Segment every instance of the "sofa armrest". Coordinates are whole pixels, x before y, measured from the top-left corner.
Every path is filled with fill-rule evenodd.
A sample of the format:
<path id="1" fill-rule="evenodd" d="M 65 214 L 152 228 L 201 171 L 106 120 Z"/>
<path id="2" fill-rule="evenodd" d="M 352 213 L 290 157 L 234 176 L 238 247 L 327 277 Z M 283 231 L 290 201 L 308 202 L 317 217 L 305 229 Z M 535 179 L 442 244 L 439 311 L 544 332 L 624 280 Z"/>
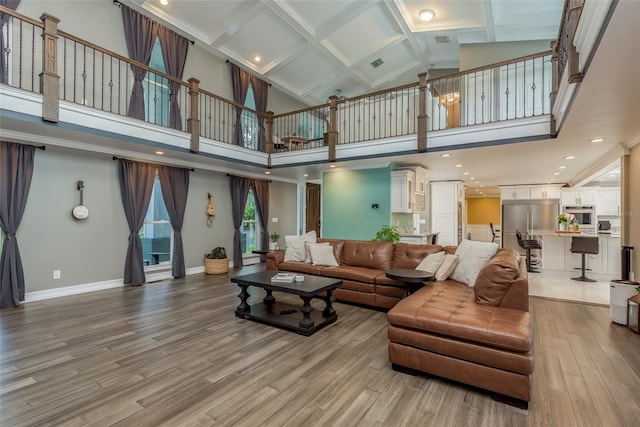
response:
<path id="1" fill-rule="evenodd" d="M 285 251 L 273 251 L 266 254 L 266 266 L 267 270 L 279 271 L 278 267 L 280 263 L 284 261 Z"/>

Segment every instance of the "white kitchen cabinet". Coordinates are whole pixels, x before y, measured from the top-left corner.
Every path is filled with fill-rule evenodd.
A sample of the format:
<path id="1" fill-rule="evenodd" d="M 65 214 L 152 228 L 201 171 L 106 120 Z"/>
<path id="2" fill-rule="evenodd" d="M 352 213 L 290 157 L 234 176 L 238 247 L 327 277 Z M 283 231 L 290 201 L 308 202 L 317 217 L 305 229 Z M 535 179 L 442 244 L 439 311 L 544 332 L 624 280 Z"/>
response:
<path id="1" fill-rule="evenodd" d="M 426 169 L 416 167 L 416 168 L 391 171 L 391 213 L 422 213 L 426 211 L 427 207 L 428 182 Z"/>
<path id="2" fill-rule="evenodd" d="M 430 182 L 431 208 L 431 232 L 440 232 L 438 240 L 440 245 L 457 245 L 463 237 L 465 232 L 464 227 L 464 200 L 460 198 L 460 192 L 464 198 L 464 186 L 461 182 L 455 181 L 450 181 L 446 182 Z"/>
<path id="3" fill-rule="evenodd" d="M 510 187 L 501 187 L 501 199 L 505 200 L 531 199 L 530 192 L 530 186 L 512 186 Z"/>
<path id="4" fill-rule="evenodd" d="M 566 251 L 565 246 L 568 239 L 563 236 L 550 235 L 544 235 L 542 239 L 542 268 L 545 270 L 549 269 L 554 270 L 565 270 L 566 268 L 565 262 L 566 256 Z"/>
<path id="5" fill-rule="evenodd" d="M 561 189 L 558 187 L 543 187 L 532 186 L 530 189 L 530 199 L 561 199 Z"/>
<path id="6" fill-rule="evenodd" d="M 607 260 L 606 262 L 607 274 L 612 275 L 618 278 L 622 277 L 621 276 L 621 241 L 620 237 L 611 237 L 604 239 L 607 243 Z"/>
<path id="7" fill-rule="evenodd" d="M 395 171 L 391 171 L 391 213 L 413 213 L 414 209 L 415 181 L 415 172 L 408 170 L 399 170 Z"/>
<path id="8" fill-rule="evenodd" d="M 428 181 L 427 170 L 419 167 L 414 168 L 415 174 L 415 187 L 414 202 L 413 213 L 423 213 L 427 211 L 428 205 L 427 201 L 428 193 Z"/>
<path id="9" fill-rule="evenodd" d="M 563 207 L 570 206 L 592 206 L 596 204 L 596 190 L 563 190 L 561 199 Z"/>
<path id="10" fill-rule="evenodd" d="M 603 188 L 597 191 L 596 196 L 596 216 L 616 216 L 620 215 L 620 187 L 613 187 L 611 188 Z"/>

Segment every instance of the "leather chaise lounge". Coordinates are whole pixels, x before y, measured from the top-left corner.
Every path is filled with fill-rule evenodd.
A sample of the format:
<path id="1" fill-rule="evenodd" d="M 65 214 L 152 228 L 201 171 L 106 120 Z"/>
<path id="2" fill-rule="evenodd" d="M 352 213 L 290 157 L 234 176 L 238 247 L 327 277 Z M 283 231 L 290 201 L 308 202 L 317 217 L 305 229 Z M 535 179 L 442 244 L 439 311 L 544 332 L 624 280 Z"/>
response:
<path id="1" fill-rule="evenodd" d="M 493 392 L 493 397 L 513 405 L 526 408 L 530 399 L 531 381 L 534 368 L 533 337 L 533 323 L 528 308 L 528 284 L 526 262 L 515 250 L 500 249 L 482 268 L 473 287 L 450 279 L 431 282 L 404 299 L 404 284 L 387 278 L 384 273 L 388 268 L 415 268 L 426 256 L 443 250 L 452 255 L 456 250 L 455 246 L 426 245 L 329 239 L 318 239 L 318 242 L 329 242 L 339 265 L 330 267 L 295 261 L 285 263 L 283 252 L 272 252 L 267 255 L 267 269 L 292 271 L 344 279 L 343 284 L 333 292 L 337 300 L 388 309 L 389 358 L 394 369 L 412 373 L 423 372 L 470 385 Z"/>

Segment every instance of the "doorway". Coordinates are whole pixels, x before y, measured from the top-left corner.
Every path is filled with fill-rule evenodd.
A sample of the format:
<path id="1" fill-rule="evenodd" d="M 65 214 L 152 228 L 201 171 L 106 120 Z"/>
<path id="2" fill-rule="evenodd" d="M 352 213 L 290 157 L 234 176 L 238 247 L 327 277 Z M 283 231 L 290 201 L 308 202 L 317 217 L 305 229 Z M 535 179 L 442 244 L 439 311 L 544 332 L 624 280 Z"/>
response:
<path id="1" fill-rule="evenodd" d="M 305 220 L 306 228 L 305 233 L 314 230 L 319 238 L 321 235 L 320 207 L 321 201 L 321 184 L 306 183 L 306 194 L 305 207 L 306 205 Z"/>

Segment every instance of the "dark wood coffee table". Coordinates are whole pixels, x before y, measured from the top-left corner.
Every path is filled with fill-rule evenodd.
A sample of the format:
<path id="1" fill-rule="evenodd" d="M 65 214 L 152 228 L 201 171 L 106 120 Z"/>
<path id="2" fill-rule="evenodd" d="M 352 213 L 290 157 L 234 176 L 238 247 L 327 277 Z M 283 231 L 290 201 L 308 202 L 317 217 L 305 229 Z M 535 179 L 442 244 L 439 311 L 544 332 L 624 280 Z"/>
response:
<path id="1" fill-rule="evenodd" d="M 271 282 L 271 277 L 275 275 L 277 271 L 264 271 L 231 278 L 231 282 L 236 283 L 241 289 L 240 297 L 241 301 L 235 312 L 237 317 L 253 320 L 294 331 L 305 336 L 309 336 L 321 328 L 336 321 L 338 316 L 331 303 L 332 291 L 341 284 L 343 280 L 316 276 L 304 273 L 305 280 L 298 282 Z M 303 300 L 302 307 L 277 301 L 273 295 L 273 291 L 283 292 L 297 295 Z M 262 288 L 267 291 L 262 303 L 249 305 L 247 300 L 250 295 L 247 289 L 251 286 Z M 314 311 L 309 301 L 313 298 L 322 298 L 325 302 L 326 306 L 322 312 Z M 302 319 L 294 314 L 302 312 Z M 318 295 L 325 291 L 324 297 Z"/>
<path id="2" fill-rule="evenodd" d="M 385 273 L 388 278 L 404 282 L 406 285 L 405 297 L 422 287 L 425 281 L 429 281 L 434 279 L 434 274 L 420 270 L 396 268 L 386 270 Z"/>

